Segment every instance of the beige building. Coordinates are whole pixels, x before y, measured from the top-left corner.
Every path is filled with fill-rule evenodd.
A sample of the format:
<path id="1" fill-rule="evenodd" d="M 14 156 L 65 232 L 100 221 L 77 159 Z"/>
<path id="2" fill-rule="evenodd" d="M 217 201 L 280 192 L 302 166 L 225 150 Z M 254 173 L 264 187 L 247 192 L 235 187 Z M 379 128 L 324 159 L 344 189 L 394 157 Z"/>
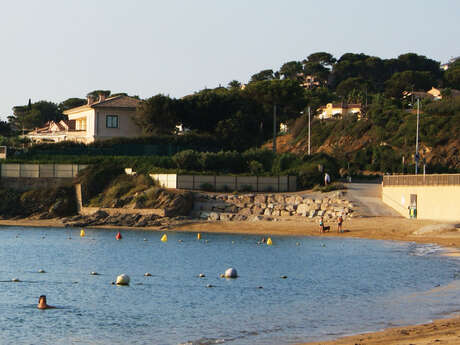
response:
<path id="1" fill-rule="evenodd" d="M 86 105 L 70 109 L 62 112 L 67 116 L 68 120 L 57 123 L 52 121 L 47 123 L 45 127 L 30 132 L 25 136 L 35 142 L 49 142 L 72 141 L 85 143 L 87 144 L 96 141 L 109 139 L 117 137 L 137 137 L 142 135 L 142 129 L 134 123 L 133 117 L 140 100 L 128 96 L 122 95 L 106 98 L 101 94 L 96 102 L 90 96 Z"/>
<path id="2" fill-rule="evenodd" d="M 317 109 L 317 112 L 320 119 L 324 119 L 339 118 L 343 117 L 345 115 L 352 114 L 356 114 L 360 118 L 362 110 L 361 104 L 340 104 L 328 103 L 328 104 Z"/>

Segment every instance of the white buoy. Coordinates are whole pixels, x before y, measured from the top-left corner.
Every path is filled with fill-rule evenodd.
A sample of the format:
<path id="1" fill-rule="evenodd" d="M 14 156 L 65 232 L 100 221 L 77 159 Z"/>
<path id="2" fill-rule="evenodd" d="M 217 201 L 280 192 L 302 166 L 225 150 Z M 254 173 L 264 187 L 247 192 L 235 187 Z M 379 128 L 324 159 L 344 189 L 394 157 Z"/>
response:
<path id="1" fill-rule="evenodd" d="M 20 282 L 20 279 L 18 278 L 14 278 L 13 277 L 12 282 Z"/>
<path id="2" fill-rule="evenodd" d="M 152 275 L 152 274 L 148 272 L 147 272 L 143 275 L 147 277 L 153 276 Z"/>
<path id="3" fill-rule="evenodd" d="M 90 272 L 90 275 L 99 275 L 99 273 L 92 271 L 94 272 Z"/>
<path id="4" fill-rule="evenodd" d="M 205 274 L 201 273 L 197 276 L 200 278 L 204 278 L 205 276 Z"/>
<path id="5" fill-rule="evenodd" d="M 237 270 L 234 268 L 229 268 L 225 271 L 224 276 L 226 278 L 236 278 L 238 277 Z"/>
<path id="6" fill-rule="evenodd" d="M 120 274 L 122 275 L 117 276 L 116 284 L 119 285 L 129 285 L 130 281 L 130 277 L 129 276 L 125 274 Z"/>
<path id="7" fill-rule="evenodd" d="M 38 273 L 46 273 L 45 270 L 41 269 L 40 270 L 39 268 Z"/>

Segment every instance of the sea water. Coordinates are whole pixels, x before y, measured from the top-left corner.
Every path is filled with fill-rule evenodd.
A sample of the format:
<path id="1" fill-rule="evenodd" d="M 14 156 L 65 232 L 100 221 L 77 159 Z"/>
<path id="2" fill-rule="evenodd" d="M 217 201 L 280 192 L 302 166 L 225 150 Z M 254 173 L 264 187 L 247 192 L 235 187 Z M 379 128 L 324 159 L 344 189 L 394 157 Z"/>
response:
<path id="1" fill-rule="evenodd" d="M 433 245 L 332 237 L 273 237 L 273 246 L 258 245 L 259 236 L 202 233 L 202 239 L 198 241 L 196 233 L 170 232 L 166 243 L 160 241 L 161 232 L 122 230 L 123 240 L 115 240 L 116 230 L 86 230 L 86 237 L 79 237 L 80 229 L 3 227 L 0 232 L 0 344 L 248 344 L 290 344 L 303 341 L 334 338 L 342 335 L 377 330 L 392 326 L 424 322 L 460 310 L 459 260 L 440 255 L 441 249 Z M 40 311 L 35 307 L 41 294 L 47 295 L 48 303 L 59 308 Z M 229 267 L 237 268 L 240 278 L 229 280 L 218 277 Z M 112 286 L 118 274 L 130 275 L 130 286 Z M 16 277 L 22 282 L 11 282 Z M 41 268 L 47 273 L 37 273 Z"/>

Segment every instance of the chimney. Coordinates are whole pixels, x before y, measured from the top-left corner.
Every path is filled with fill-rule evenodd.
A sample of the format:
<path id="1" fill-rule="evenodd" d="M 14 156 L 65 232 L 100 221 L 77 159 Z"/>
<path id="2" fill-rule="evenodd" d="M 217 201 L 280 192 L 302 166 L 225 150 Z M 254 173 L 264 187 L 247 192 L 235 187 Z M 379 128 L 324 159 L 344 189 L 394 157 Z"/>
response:
<path id="1" fill-rule="evenodd" d="M 99 96 L 98 102 L 100 102 L 104 101 L 106 97 L 105 94 L 100 93 Z"/>
<path id="2" fill-rule="evenodd" d="M 94 99 L 93 96 L 89 95 L 87 97 L 87 105 L 92 105 L 94 103 Z"/>

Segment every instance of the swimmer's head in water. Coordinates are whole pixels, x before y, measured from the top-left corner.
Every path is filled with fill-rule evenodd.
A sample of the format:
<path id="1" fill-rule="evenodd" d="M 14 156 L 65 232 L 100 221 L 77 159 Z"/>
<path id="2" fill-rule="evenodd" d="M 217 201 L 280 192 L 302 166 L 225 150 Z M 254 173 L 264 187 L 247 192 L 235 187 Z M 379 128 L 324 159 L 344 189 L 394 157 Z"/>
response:
<path id="1" fill-rule="evenodd" d="M 39 298 L 39 302 L 40 304 L 43 300 L 43 303 L 47 304 L 46 303 L 46 295 L 41 295 Z"/>

